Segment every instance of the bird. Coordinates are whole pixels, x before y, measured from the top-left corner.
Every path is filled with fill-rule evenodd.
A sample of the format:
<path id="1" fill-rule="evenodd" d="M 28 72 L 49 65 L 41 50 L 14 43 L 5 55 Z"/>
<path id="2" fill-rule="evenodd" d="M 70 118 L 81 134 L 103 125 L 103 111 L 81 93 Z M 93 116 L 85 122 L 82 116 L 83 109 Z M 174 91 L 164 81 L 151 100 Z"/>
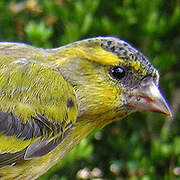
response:
<path id="1" fill-rule="evenodd" d="M 170 108 L 159 88 L 159 81 L 160 77 L 159 72 L 145 55 L 125 41 L 116 37 L 106 36 L 108 37 L 94 37 L 74 42 L 57 48 L 45 49 L 21 43 L 13 42 L 0 42 L 0 180 L 19 179 L 36 179 L 58 162 L 74 147 L 85 137 L 96 128 L 102 128 L 111 123 L 124 118 L 134 112 L 139 111 L 149 111 L 172 115 Z"/>

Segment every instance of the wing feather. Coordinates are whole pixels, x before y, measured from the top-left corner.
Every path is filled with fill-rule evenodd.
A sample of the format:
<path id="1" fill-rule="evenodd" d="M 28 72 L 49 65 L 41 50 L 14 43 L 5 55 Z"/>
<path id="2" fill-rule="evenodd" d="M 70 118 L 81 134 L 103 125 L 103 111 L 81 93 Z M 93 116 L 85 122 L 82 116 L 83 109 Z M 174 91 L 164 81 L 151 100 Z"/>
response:
<path id="1" fill-rule="evenodd" d="M 12 53 L 19 44 L 15 44 L 10 49 L 9 46 L 3 48 L 0 58 L 0 167 L 13 164 L 20 160 L 25 159 L 40 157 L 48 153 L 58 146 L 69 133 L 75 123 L 78 111 L 77 108 L 77 104 L 73 88 L 66 82 L 58 70 L 48 64 L 45 64 L 45 59 L 40 62 L 35 59 L 34 49 L 29 49 L 33 53 Z M 23 61 L 18 61 L 22 59 L 23 57 Z"/>
<path id="2" fill-rule="evenodd" d="M 0 155 L 0 168 L 1 168 L 8 165 L 12 165 L 18 162 L 19 162 L 19 161 L 24 159 L 24 154 L 25 156 L 26 149 L 23 150 L 15 153 L 5 153 Z"/>

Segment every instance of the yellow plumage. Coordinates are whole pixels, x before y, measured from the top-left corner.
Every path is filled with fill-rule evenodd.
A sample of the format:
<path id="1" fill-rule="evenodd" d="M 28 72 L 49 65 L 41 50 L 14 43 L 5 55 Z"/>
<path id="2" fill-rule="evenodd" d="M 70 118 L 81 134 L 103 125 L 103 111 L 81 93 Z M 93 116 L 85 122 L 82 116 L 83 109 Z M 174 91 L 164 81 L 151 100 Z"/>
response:
<path id="1" fill-rule="evenodd" d="M 40 176 L 61 159 L 83 138 L 95 128 L 102 127 L 119 118 L 121 119 L 131 113 L 137 110 L 148 110 L 171 114 L 165 101 L 157 88 L 159 79 L 158 71 L 150 64 L 147 58 L 135 49 L 123 41 L 112 37 L 100 37 L 77 42 L 66 46 L 54 49 L 43 49 L 34 47 L 19 43 L 0 43 L 0 179 L 34 179 Z"/>

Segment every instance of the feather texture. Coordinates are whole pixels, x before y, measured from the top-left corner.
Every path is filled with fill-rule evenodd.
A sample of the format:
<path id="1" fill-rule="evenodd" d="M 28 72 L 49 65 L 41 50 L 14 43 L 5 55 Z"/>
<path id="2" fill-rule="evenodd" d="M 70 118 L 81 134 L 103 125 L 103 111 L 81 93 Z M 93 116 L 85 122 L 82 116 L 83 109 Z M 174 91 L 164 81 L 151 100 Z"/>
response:
<path id="1" fill-rule="evenodd" d="M 100 37 L 96 38 L 92 38 L 77 42 L 59 48 L 51 49 L 45 49 L 33 47 L 22 43 L 0 43 L 0 180 L 19 179 L 36 179 L 50 168 L 66 155 L 83 138 L 96 128 L 100 128 L 118 119 L 122 119 L 139 108 L 154 111 L 170 114 L 169 108 L 158 89 L 159 76 L 158 72 L 144 55 L 127 43 L 122 40 L 111 37 Z M 123 71 L 123 76 L 118 74 L 116 79 L 116 74 L 112 74 L 112 69 L 119 69 Z M 149 97 L 148 91 L 151 95 Z"/>

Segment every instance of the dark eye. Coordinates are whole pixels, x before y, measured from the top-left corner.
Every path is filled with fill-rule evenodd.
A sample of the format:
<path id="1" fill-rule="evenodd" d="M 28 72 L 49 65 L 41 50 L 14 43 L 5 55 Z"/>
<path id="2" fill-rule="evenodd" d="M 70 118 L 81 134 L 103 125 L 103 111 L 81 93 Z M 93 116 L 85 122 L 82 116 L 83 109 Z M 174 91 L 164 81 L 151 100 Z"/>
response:
<path id="1" fill-rule="evenodd" d="M 125 75 L 125 71 L 122 67 L 116 66 L 117 67 L 112 67 L 110 70 L 110 74 L 114 79 L 118 80 L 122 79 Z"/>

